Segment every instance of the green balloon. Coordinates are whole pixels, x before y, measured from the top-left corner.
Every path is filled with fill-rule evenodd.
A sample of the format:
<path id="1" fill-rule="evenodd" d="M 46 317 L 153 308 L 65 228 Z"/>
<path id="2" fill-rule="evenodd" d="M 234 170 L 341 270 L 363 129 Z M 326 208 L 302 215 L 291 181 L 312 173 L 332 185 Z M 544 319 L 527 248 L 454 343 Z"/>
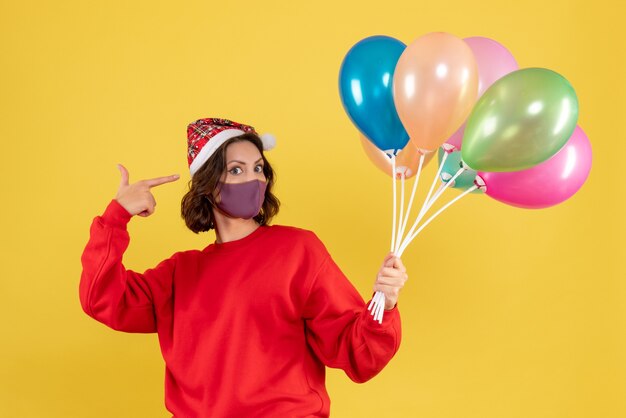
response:
<path id="1" fill-rule="evenodd" d="M 462 166 L 461 151 L 455 151 L 448 154 L 441 171 L 440 178 L 445 183 L 449 181 L 458 171 Z M 465 190 L 474 185 L 474 181 L 477 173 L 473 170 L 466 170 L 455 179 L 454 184 L 450 185 L 449 188 L 455 188 Z M 438 162 L 440 166 L 445 152 L 441 146 L 438 152 Z M 483 193 L 483 189 L 477 189 L 471 193 Z"/>
<path id="2" fill-rule="evenodd" d="M 478 101 L 468 119 L 463 139 L 461 154 L 464 162 L 476 171 L 499 172 L 517 171 L 532 167 L 548 159 L 561 149 L 573 133 L 578 119 L 578 101 L 574 89 L 566 79 L 554 71 L 542 68 L 529 68 L 512 72 L 495 82 Z"/>

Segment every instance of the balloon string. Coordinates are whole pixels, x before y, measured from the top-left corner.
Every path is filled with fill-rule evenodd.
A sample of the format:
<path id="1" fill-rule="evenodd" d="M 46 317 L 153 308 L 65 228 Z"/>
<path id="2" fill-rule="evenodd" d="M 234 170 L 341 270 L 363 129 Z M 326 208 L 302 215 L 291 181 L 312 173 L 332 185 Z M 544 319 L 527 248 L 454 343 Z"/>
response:
<path id="1" fill-rule="evenodd" d="M 382 324 L 385 302 L 385 297 L 383 292 L 377 291 L 371 301 L 368 307 L 368 311 L 371 311 L 371 316 L 372 314 L 374 320 Z"/>
<path id="2" fill-rule="evenodd" d="M 443 182 L 440 186 L 438 190 L 430 201 L 428 201 L 427 205 L 424 211 L 424 215 L 439 198 L 448 187 L 453 184 L 457 177 L 461 175 L 466 169 L 464 168 L 460 168 L 451 179 L 447 182 Z"/>
<path id="3" fill-rule="evenodd" d="M 407 241 L 412 241 L 409 237 L 413 235 L 415 227 L 416 227 L 428 211 L 450 185 L 453 184 L 457 177 L 461 175 L 466 169 L 462 166 L 449 181 L 441 185 L 433 197 L 428 196 L 423 205 L 415 221 L 414 226 L 409 232 L 403 242 L 400 246 L 400 248 L 405 248 L 409 245 Z M 440 173 L 439 171 L 435 177 L 435 181 L 439 177 Z M 442 163 L 439 168 L 443 167 Z"/>
<path id="4" fill-rule="evenodd" d="M 393 207 L 392 224 L 391 247 L 390 251 L 394 251 L 395 246 L 396 224 L 396 198 L 397 200 L 396 193 L 396 183 L 395 174 L 396 168 L 395 159 L 395 155 L 392 154 L 390 158 L 391 158 L 392 162 L 392 179 L 393 201 Z"/>
<path id="5" fill-rule="evenodd" d="M 413 232 L 420 220 L 435 202 L 443 193 L 456 179 L 460 175 L 466 170 L 463 168 L 459 169 L 455 175 L 447 182 L 439 187 L 435 194 L 431 199 L 432 192 L 437 179 L 439 177 L 448 153 L 446 153 L 443 158 L 438 171 L 431 186 L 427 197 L 414 224 L 408 233 L 406 238 L 398 248 L 394 248 L 395 235 L 396 229 L 396 200 L 397 200 L 395 171 L 395 156 L 392 156 L 393 208 L 392 250 L 393 255 L 400 257 L 407 247 L 427 225 L 446 209 L 460 199 L 478 188 L 478 186 L 472 186 L 460 195 L 445 205 L 429 218 L 424 223 L 417 231 Z M 402 211 L 404 207 L 404 181 L 405 177 L 403 172 L 401 179 L 402 183 L 400 217 L 400 222 L 397 240 L 398 244 L 402 237 L 409 215 L 424 159 L 424 155 L 422 154 L 408 207 L 404 219 Z M 369 304 L 368 309 L 373 317 L 373 319 L 381 324 L 384 316 L 385 296 L 383 292 L 377 291 Z"/>
<path id="6" fill-rule="evenodd" d="M 443 167 L 448 155 L 447 151 L 443 157 L 438 169 L 437 173 L 434 178 L 429 192 L 419 212 L 417 217 L 414 222 L 409 231 L 406 235 L 407 237 L 411 236 L 417 227 L 419 222 L 422 218 L 425 212 L 424 208 L 428 203 L 430 199 L 434 186 L 441 173 Z M 402 247 L 403 243 L 399 244 L 398 247 Z"/>
<path id="7" fill-rule="evenodd" d="M 400 205 L 398 223 L 398 227 L 396 231 L 397 235 L 396 236 L 395 245 L 391 251 L 396 251 L 399 244 L 402 238 L 402 221 L 404 217 L 404 213 L 405 191 L 405 172 L 400 174 L 401 180 L 401 194 Z M 408 209 L 407 212 L 408 214 Z"/>
<path id="8" fill-rule="evenodd" d="M 425 158 L 425 154 L 421 154 L 417 171 L 413 186 L 412 191 L 407 210 L 400 228 L 400 233 L 398 234 L 399 238 L 394 250 L 394 252 L 397 252 L 400 246 L 400 240 L 402 240 L 406 227 L 415 196 L 417 185 L 418 185 L 422 169 Z"/>
<path id="9" fill-rule="evenodd" d="M 396 203 L 397 198 L 396 185 L 396 166 L 395 155 L 393 152 L 390 156 L 392 163 L 392 191 L 393 189 L 392 198 L 393 202 L 392 225 L 391 243 L 390 252 L 394 252 L 395 248 L 396 226 L 396 214 L 397 210 Z M 384 293 L 377 291 L 368 307 L 368 311 L 371 311 L 374 319 L 382 323 L 382 318 L 383 314 L 380 307 L 385 305 L 385 298 Z M 402 191 L 404 193 L 404 186 Z"/>
<path id="10" fill-rule="evenodd" d="M 377 311 L 374 317 L 374 320 L 377 320 L 381 325 L 383 319 L 385 304 L 385 297 L 384 293 L 381 292 L 381 298 L 379 299 L 379 303 L 377 309 Z"/>
<path id="11" fill-rule="evenodd" d="M 396 255 L 404 233 L 410 212 L 414 199 L 416 190 L 419 180 L 425 158 L 425 154 L 421 154 L 417 172 L 408 206 L 403 217 L 402 211 L 404 207 L 405 173 L 407 172 L 402 173 L 401 179 L 402 183 L 401 202 L 400 216 L 398 221 L 399 227 L 397 234 L 397 238 L 394 245 L 394 235 L 392 235 L 392 246 L 391 251 L 393 255 Z M 383 318 L 384 312 L 385 298 L 384 293 L 377 291 L 374 296 L 368 307 L 368 311 L 371 311 L 374 319 L 381 323 Z M 392 230 L 395 231 L 396 227 L 395 215 L 397 211 L 395 206 L 397 201 L 396 192 L 396 181 L 395 176 L 396 172 L 395 165 L 395 156 L 392 157 L 393 201 L 394 206 L 393 211 L 394 217 Z"/>
<path id="12" fill-rule="evenodd" d="M 399 256 L 403 253 L 406 248 L 415 237 L 433 220 L 441 213 L 450 206 L 468 194 L 479 188 L 475 185 L 470 187 L 461 194 L 449 202 L 441 208 L 425 221 L 415 233 L 409 237 L 409 239 L 404 242 L 399 252 Z"/>
<path id="13" fill-rule="evenodd" d="M 405 214 L 403 213 L 404 207 L 405 181 L 405 172 L 401 176 L 401 200 L 398 230 L 396 230 L 397 196 L 396 172 L 395 155 L 391 155 L 392 161 L 393 208 L 391 250 L 392 254 L 400 256 L 404 250 L 423 228 L 420 228 L 415 234 L 414 231 L 421 219 L 443 192 L 465 169 L 460 169 L 450 181 L 440 187 L 431 200 L 432 191 L 441 172 L 448 155 L 447 151 L 443 157 L 428 194 L 415 222 L 405 238 L 406 243 L 402 241 L 402 236 L 406 227 L 423 165 L 425 154 L 421 155 L 416 177 L 407 209 Z M 382 323 L 385 301 L 384 293 L 377 291 L 369 305 L 368 309 L 379 323 Z M 443 209 L 434 216 L 429 219 L 427 223 L 431 222 Z"/>
<path id="14" fill-rule="evenodd" d="M 372 309 L 376 304 L 382 293 L 379 291 L 377 291 L 371 301 L 368 307 L 368 311 L 372 311 L 372 315 L 374 314 L 374 310 L 373 312 Z"/>
<path id="15" fill-rule="evenodd" d="M 428 203 L 428 204 L 429 209 L 432 205 L 437 199 L 446 187 L 446 182 L 444 182 L 442 181 L 439 187 L 435 193 L 435 194 Z"/>
<path id="16" fill-rule="evenodd" d="M 437 174 L 434 178 L 426 198 L 425 200 L 425 204 L 422 206 L 422 210 L 419 212 L 423 211 L 425 212 L 424 208 L 430 201 L 431 196 L 435 185 L 440 177 L 443 167 L 448 156 L 448 152 L 445 152 L 441 162 L 440 162 Z"/>

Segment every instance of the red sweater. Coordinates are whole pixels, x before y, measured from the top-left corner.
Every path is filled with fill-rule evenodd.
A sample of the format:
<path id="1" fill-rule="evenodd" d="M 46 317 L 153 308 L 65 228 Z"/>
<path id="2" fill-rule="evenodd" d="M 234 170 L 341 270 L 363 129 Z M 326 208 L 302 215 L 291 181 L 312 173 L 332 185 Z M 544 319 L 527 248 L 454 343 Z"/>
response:
<path id="1" fill-rule="evenodd" d="M 79 289 L 81 304 L 88 315 L 114 329 L 127 332 L 157 333 L 166 365 L 165 406 L 176 418 L 216 417 L 328 417 L 330 402 L 325 386 L 325 366 L 343 369 L 352 380 L 362 383 L 373 377 L 387 364 L 398 349 L 401 336 L 398 308 L 385 312 L 383 324 L 375 322 L 367 310 L 365 302 L 331 258 L 324 246 L 313 232 L 286 226 L 262 226 L 240 240 L 210 245 L 204 249 L 178 252 L 143 274 L 125 269 L 121 259 L 130 241 L 126 226 L 132 216 L 114 199 L 102 215 L 93 220 L 89 240 L 82 256 L 83 269 Z"/>

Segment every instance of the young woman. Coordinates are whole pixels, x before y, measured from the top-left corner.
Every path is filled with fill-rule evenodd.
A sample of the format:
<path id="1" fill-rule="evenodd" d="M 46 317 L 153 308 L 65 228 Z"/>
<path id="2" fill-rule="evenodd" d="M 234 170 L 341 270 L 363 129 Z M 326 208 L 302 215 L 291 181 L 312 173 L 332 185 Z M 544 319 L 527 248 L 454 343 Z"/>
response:
<path id="1" fill-rule="evenodd" d="M 122 179 L 116 198 L 111 201 L 102 215 L 93 220 L 89 240 L 82 257 L 83 269 L 79 290 L 82 307 L 88 315 L 114 329 L 127 332 L 157 333 L 166 365 L 165 402 L 167 408 L 176 418 L 215 417 L 325 417 L 329 415 L 330 401 L 325 386 L 325 367 L 342 368 L 353 381 L 364 382 L 376 375 L 390 360 L 398 349 L 401 336 L 400 319 L 396 304 L 399 291 L 408 277 L 400 258 L 387 255 L 378 274 L 373 288 L 386 294 L 386 310 L 382 324 L 373 320 L 363 299 L 340 270 L 315 234 L 299 228 L 268 224 L 279 208 L 279 201 L 272 193 L 274 172 L 263 154 L 264 143 L 252 127 L 223 119 L 201 119 L 188 126 L 188 161 L 192 178 L 189 191 L 182 199 L 182 215 L 188 227 L 196 233 L 215 229 L 216 241 L 203 249 L 179 252 L 143 273 L 127 270 L 122 263 L 122 256 L 129 243 L 127 224 L 134 215 L 150 216 L 157 206 L 150 188 L 177 180 L 177 175 L 130 183 L 127 170 L 120 165 Z"/>

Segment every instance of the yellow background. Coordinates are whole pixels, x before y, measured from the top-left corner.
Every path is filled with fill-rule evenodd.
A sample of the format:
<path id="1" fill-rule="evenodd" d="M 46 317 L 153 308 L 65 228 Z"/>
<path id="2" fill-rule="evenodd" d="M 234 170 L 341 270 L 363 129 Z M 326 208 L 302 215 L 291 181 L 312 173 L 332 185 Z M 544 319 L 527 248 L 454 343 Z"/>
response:
<path id="1" fill-rule="evenodd" d="M 341 371 L 329 370 L 328 383 L 334 417 L 515 418 L 614 418 L 626 416 L 626 231 L 624 190 L 626 37 L 621 2 L 545 1 L 319 1 L 315 2 L 25 1 L 0 3 L 0 118 L 2 198 L 2 272 L 0 278 L 0 417 L 168 417 L 163 404 L 163 364 L 155 335 L 125 334 L 110 330 L 82 313 L 78 297 L 80 259 L 91 221 L 115 195 L 120 177 L 115 164 L 122 161 L 129 168 L 132 180 L 181 172 L 182 180 L 154 190 L 159 206 L 155 216 L 130 222 L 131 244 L 124 259 L 127 267 L 142 271 L 178 250 L 203 247 L 214 240 L 212 234 L 196 236 L 185 228 L 178 209 L 189 178 L 186 162 L 186 124 L 200 117 L 227 117 L 276 135 L 279 147 L 267 154 L 278 173 L 277 194 L 284 204 L 276 222 L 315 230 L 363 296 L 368 295 L 380 262 L 388 249 L 391 218 L 391 181 L 366 159 L 355 130 L 342 108 L 338 92 L 338 73 L 342 59 L 353 44 L 369 35 L 386 34 L 408 43 L 429 31 L 445 31 L 460 37 L 487 36 L 504 44 L 524 67 L 547 67 L 564 75 L 573 85 L 580 101 L 580 123 L 592 142 L 595 159 L 590 177 L 578 194 L 562 205 L 534 212 L 506 206 L 484 196 L 467 196 L 430 225 L 402 257 L 411 276 L 400 298 L 404 337 L 399 353 L 379 376 L 364 385 L 353 384 Z M 435 175 L 432 163 L 423 178 Z"/>

